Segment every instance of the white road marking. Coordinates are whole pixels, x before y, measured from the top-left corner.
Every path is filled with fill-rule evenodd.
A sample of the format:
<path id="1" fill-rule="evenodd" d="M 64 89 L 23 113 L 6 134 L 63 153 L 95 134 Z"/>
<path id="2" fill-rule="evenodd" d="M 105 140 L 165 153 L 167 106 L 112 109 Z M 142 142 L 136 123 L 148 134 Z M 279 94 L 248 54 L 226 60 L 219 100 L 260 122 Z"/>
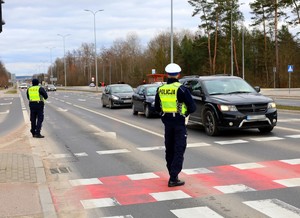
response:
<path id="1" fill-rule="evenodd" d="M 3 112 L 0 112 L 0 115 L 7 114 L 9 113 L 9 110 L 7 110 Z"/>
<path id="2" fill-rule="evenodd" d="M 104 184 L 97 178 L 91 178 L 89 179 L 83 179 L 69 180 L 69 183 L 73 186 L 89 185 L 97 185 Z"/>
<path id="3" fill-rule="evenodd" d="M 142 174 L 137 174 L 125 175 L 132 180 L 142 180 L 147 179 L 160 178 L 159 176 L 153 173 L 140 173 Z"/>
<path id="4" fill-rule="evenodd" d="M 97 132 L 94 133 L 94 134 L 102 137 L 108 137 L 106 138 L 116 139 L 117 137 L 116 132 L 106 132 L 102 129 L 94 125 L 88 125 Z"/>
<path id="5" fill-rule="evenodd" d="M 179 209 L 171 210 L 171 211 L 176 217 L 181 218 L 223 218 L 223 216 L 219 215 L 219 214 L 212 210 L 208 207 L 204 206 L 206 207 L 197 207 L 191 208 Z"/>
<path id="6" fill-rule="evenodd" d="M 286 187 L 296 187 L 300 186 L 300 178 L 290 178 L 290 179 L 274 180 L 272 181 L 278 183 Z"/>
<path id="7" fill-rule="evenodd" d="M 101 155 L 108 154 L 115 154 L 122 153 L 126 153 L 131 152 L 129 150 L 125 149 L 117 149 L 115 150 L 110 150 L 100 151 L 96 151 L 97 153 Z"/>
<path id="8" fill-rule="evenodd" d="M 88 156 L 88 154 L 84 152 L 80 153 L 75 153 L 73 154 L 77 157 L 84 157 Z"/>
<path id="9" fill-rule="evenodd" d="M 78 99 L 78 101 L 85 102 L 87 100 L 85 99 Z"/>
<path id="10" fill-rule="evenodd" d="M 180 190 L 175 191 L 160 192 L 154 193 L 150 193 L 151 196 L 158 201 L 164 201 L 169 200 L 182 199 L 191 198 L 191 196 Z"/>
<path id="11" fill-rule="evenodd" d="M 6 103 L 0 103 L 0 106 L 9 105 L 13 104 L 11 103 L 13 102 L 8 102 Z"/>
<path id="12" fill-rule="evenodd" d="M 274 128 L 287 131 L 300 132 L 300 130 L 295 128 L 289 128 L 277 126 Z"/>
<path id="13" fill-rule="evenodd" d="M 299 218 L 300 216 L 300 210 L 297 208 L 293 206 L 281 201 L 277 199 L 265 199 L 267 200 L 247 201 L 243 202 L 243 203 L 256 210 L 268 216 L 268 217 L 277 218 L 284 218 L 282 217 L 289 218 Z"/>
<path id="14" fill-rule="evenodd" d="M 141 151 L 148 151 L 159 150 L 163 150 L 166 148 L 163 146 L 156 146 L 154 147 L 138 147 L 137 149 Z"/>
<path id="15" fill-rule="evenodd" d="M 287 163 L 293 165 L 295 165 L 300 164 L 300 159 L 290 159 L 286 160 L 279 160 L 282 162 Z"/>
<path id="16" fill-rule="evenodd" d="M 108 138 L 115 139 L 117 138 L 116 132 L 97 132 L 99 133 L 94 133 L 95 135 Z"/>
<path id="17" fill-rule="evenodd" d="M 296 135 L 288 135 L 285 137 L 292 138 L 297 138 L 295 139 L 300 138 L 300 134 Z"/>
<path id="18" fill-rule="evenodd" d="M 131 215 L 126 215 L 124 216 L 118 216 L 104 217 L 100 217 L 103 218 L 135 218 Z"/>
<path id="19" fill-rule="evenodd" d="M 299 122 L 300 120 L 300 119 L 294 118 L 290 118 L 292 119 L 278 119 L 278 122 Z"/>
<path id="20" fill-rule="evenodd" d="M 236 184 L 234 185 L 218 186 L 214 186 L 214 188 L 222 192 L 222 193 L 226 193 L 226 194 L 230 193 L 247 192 L 252 191 L 256 191 L 256 190 L 247 186 L 243 184 Z"/>
<path id="21" fill-rule="evenodd" d="M 58 106 L 57 111 L 63 112 L 67 112 L 69 110 L 65 109 L 59 107 Z"/>
<path id="22" fill-rule="evenodd" d="M 67 158 L 74 157 L 70 154 L 53 154 L 53 157 L 57 159 L 62 158 Z"/>
<path id="23" fill-rule="evenodd" d="M 121 204 L 115 199 L 113 198 L 101 198 L 99 199 L 93 199 L 85 200 L 81 200 L 81 204 L 83 205 L 84 209 L 88 209 L 99 208 L 106 207 L 117 206 Z"/>
<path id="24" fill-rule="evenodd" d="M 244 140 L 229 140 L 225 141 L 215 141 L 215 143 L 222 145 L 233 144 L 248 143 L 248 141 Z"/>
<path id="25" fill-rule="evenodd" d="M 94 111 L 95 110 L 91 110 L 87 108 L 77 105 L 74 104 L 73 106 L 90 112 L 107 118 L 123 124 L 131 127 L 142 131 L 147 132 L 154 135 L 159 137 L 164 138 L 164 135 L 162 134 L 157 133 L 139 126 L 135 125 L 125 121 L 123 121 L 117 118 L 112 117 L 102 113 Z"/>
<path id="26" fill-rule="evenodd" d="M 266 167 L 262 165 L 257 163 L 243 163 L 241 164 L 234 164 L 230 166 L 232 166 L 242 170 L 251 169 L 262 168 Z"/>
<path id="27" fill-rule="evenodd" d="M 206 143 L 202 142 L 200 143 L 188 143 L 187 146 L 188 148 L 199 147 L 207 146 L 211 146 L 211 144 Z"/>
<path id="28" fill-rule="evenodd" d="M 141 151 L 146 151 L 161 150 L 165 150 L 165 146 L 155 146 L 151 147 L 138 147 L 137 149 Z M 207 146 L 211 146 L 211 144 L 206 143 L 202 143 L 203 142 L 199 143 L 188 143 L 187 146 L 188 148 L 201 147 Z"/>
<path id="29" fill-rule="evenodd" d="M 251 138 L 251 140 L 256 141 L 262 142 L 266 141 L 270 141 L 281 140 L 285 138 L 277 137 L 261 137 L 259 138 Z"/>
<path id="30" fill-rule="evenodd" d="M 215 172 L 209 170 L 206 168 L 195 168 L 193 169 L 183 169 L 182 172 L 188 175 L 202 174 L 213 173 Z"/>

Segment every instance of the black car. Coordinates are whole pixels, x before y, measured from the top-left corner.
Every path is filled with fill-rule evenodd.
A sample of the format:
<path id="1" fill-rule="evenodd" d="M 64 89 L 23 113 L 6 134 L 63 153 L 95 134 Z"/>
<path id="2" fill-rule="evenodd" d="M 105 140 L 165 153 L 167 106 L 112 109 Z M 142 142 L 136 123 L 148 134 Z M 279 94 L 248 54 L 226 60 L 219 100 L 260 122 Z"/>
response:
<path id="1" fill-rule="evenodd" d="M 132 97 L 133 103 L 133 114 L 137 116 L 138 112 L 143 112 L 147 118 L 154 116 L 152 115 L 157 115 L 157 113 L 155 110 L 154 103 L 155 105 L 155 98 L 156 92 L 158 88 L 161 84 L 143 84 L 145 85 L 141 85 L 136 88 L 135 92 Z"/>
<path id="2" fill-rule="evenodd" d="M 254 88 L 241 78 L 234 76 L 201 76 L 197 78 L 191 78 L 183 81 L 183 85 L 189 88 L 197 106 L 197 110 L 189 116 L 189 123 L 197 123 L 203 125 L 207 134 L 211 136 L 218 135 L 222 130 L 231 129 L 241 129 L 258 128 L 262 132 L 266 133 L 272 131 L 277 122 L 277 111 L 275 102 L 271 98 L 261 95 L 259 86 Z"/>
<path id="3" fill-rule="evenodd" d="M 119 107 L 123 106 L 124 107 L 131 107 L 132 105 L 132 96 L 134 92 L 133 88 L 130 85 L 126 84 L 110 84 L 112 85 L 107 85 L 104 90 L 101 97 L 102 105 L 104 107 L 106 107 L 108 105 L 109 108 Z"/>

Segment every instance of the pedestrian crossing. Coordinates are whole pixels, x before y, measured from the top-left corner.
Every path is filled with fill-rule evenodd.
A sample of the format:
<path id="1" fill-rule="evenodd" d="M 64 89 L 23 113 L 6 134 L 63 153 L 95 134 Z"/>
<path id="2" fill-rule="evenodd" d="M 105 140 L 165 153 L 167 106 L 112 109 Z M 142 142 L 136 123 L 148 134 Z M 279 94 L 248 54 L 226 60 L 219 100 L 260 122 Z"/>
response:
<path id="1" fill-rule="evenodd" d="M 51 190 L 53 201 L 55 204 L 57 211 L 63 211 L 64 202 L 68 202 L 69 205 L 74 205 L 85 210 L 107 208 L 121 207 L 140 204 L 149 204 L 157 202 L 161 202 L 201 198 L 209 196 L 213 196 L 242 193 L 281 189 L 295 187 L 300 187 L 300 158 L 292 159 L 265 161 L 253 163 L 244 163 L 203 168 L 183 169 L 180 178 L 186 181 L 185 186 L 175 187 L 171 188 L 167 187 L 168 176 L 167 172 L 148 172 L 136 174 L 121 175 L 97 178 L 75 179 L 69 181 L 69 188 L 63 194 L 54 188 Z M 250 200 L 242 200 L 241 203 L 269 217 L 278 217 L 300 218 L 300 209 L 279 199 L 252 199 Z M 200 206 L 198 207 L 191 207 L 174 209 L 169 211 L 176 217 L 186 218 L 201 217 L 225 217 L 207 206 Z M 134 217 L 131 213 L 119 217 Z"/>
<path id="2" fill-rule="evenodd" d="M 214 141 L 211 143 L 202 142 L 200 143 L 187 143 L 187 149 L 192 148 L 198 148 L 211 146 L 216 145 L 229 145 L 240 144 L 251 143 L 252 141 L 261 142 L 275 141 L 284 140 L 288 138 L 292 139 L 296 139 L 300 138 L 300 137 L 299 133 L 295 135 L 287 135 L 283 137 L 262 137 L 250 138 L 246 140 L 244 139 L 230 140 Z M 97 154 L 102 155 L 116 154 L 129 153 L 133 151 L 133 150 L 124 149 L 120 148 L 121 149 L 106 150 L 102 150 L 96 151 Z M 81 153 L 67 154 L 54 154 L 50 157 L 53 158 L 69 158 L 73 157 L 73 155 L 77 157 L 88 157 L 89 155 L 85 152 L 79 152 Z M 136 149 L 139 151 L 143 152 L 160 151 L 164 151 L 166 147 L 162 146 L 152 146 L 150 147 L 137 147 Z M 103 132 L 104 137 L 107 137 L 107 133 L 106 136 Z M 113 138 L 117 138 L 114 136 L 110 137 Z"/>

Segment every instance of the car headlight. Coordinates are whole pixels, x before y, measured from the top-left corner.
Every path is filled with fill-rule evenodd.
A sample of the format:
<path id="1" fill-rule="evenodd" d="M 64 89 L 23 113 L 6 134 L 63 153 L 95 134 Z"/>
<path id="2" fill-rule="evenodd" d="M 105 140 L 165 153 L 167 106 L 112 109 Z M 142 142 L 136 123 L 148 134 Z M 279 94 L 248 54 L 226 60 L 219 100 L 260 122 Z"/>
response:
<path id="1" fill-rule="evenodd" d="M 237 109 L 235 105 L 218 105 L 219 110 L 223 112 L 233 111 L 237 111 Z"/>
<path id="2" fill-rule="evenodd" d="M 276 103 L 275 102 L 272 102 L 268 103 L 268 109 L 276 109 Z"/>
<path id="3" fill-rule="evenodd" d="M 155 107 L 155 102 L 154 100 L 151 104 L 152 107 Z"/>
<path id="4" fill-rule="evenodd" d="M 119 100 L 119 97 L 114 95 L 112 95 L 112 99 L 115 100 Z"/>

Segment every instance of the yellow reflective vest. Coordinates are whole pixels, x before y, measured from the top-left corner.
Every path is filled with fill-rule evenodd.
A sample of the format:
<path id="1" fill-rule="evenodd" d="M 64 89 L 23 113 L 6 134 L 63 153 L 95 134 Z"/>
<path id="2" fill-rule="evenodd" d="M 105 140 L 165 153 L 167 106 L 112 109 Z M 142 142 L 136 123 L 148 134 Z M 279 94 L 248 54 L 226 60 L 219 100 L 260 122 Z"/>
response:
<path id="1" fill-rule="evenodd" d="M 162 85 L 158 90 L 158 92 L 161 102 L 161 106 L 163 113 L 180 113 L 181 115 L 185 115 L 187 111 L 187 107 L 186 107 L 185 103 L 179 103 L 177 97 L 177 92 L 179 88 L 181 85 L 181 83 L 177 82 L 174 83 Z"/>
<path id="2" fill-rule="evenodd" d="M 29 100 L 30 102 L 34 102 L 43 101 L 44 100 L 42 96 L 40 96 L 39 91 L 40 86 L 31 86 L 28 90 Z"/>

